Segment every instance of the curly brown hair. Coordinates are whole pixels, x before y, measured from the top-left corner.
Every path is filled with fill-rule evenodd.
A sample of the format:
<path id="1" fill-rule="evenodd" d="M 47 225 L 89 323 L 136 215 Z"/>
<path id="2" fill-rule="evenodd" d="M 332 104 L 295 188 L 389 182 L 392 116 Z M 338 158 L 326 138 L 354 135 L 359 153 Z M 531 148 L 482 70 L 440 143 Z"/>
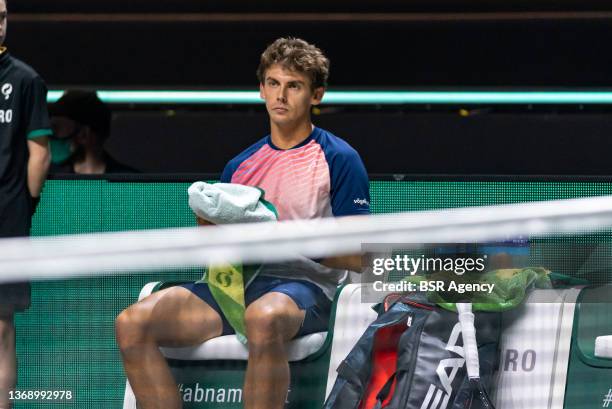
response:
<path id="1" fill-rule="evenodd" d="M 327 87 L 327 83 L 330 63 L 328 59 L 319 48 L 301 39 L 289 37 L 290 38 L 279 38 L 269 45 L 262 54 L 257 72 L 258 79 L 263 85 L 265 78 L 265 74 L 268 68 L 275 64 L 279 64 L 284 68 L 289 70 L 303 73 L 309 77 L 311 81 L 311 87 L 313 90 L 320 87 Z"/>

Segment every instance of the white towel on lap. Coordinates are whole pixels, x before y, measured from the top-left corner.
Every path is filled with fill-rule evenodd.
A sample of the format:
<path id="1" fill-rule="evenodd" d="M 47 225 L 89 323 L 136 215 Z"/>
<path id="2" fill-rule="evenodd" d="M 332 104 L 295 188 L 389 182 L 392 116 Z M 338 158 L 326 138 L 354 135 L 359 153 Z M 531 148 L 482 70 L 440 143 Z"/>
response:
<path id="1" fill-rule="evenodd" d="M 277 219 L 276 214 L 262 202 L 264 194 L 262 190 L 254 187 L 237 184 L 225 183 L 210 184 L 203 182 L 195 182 L 188 188 L 189 206 L 196 215 L 215 224 L 247 223 L 254 222 L 272 221 Z"/>

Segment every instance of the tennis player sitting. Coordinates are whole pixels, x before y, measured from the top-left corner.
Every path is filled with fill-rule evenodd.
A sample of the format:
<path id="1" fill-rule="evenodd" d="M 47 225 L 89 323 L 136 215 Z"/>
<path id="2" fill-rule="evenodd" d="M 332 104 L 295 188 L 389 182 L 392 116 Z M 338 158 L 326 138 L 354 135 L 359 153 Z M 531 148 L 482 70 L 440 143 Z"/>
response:
<path id="1" fill-rule="evenodd" d="M 265 199 L 273 204 L 280 220 L 368 214 L 369 210 L 369 194 L 367 173 L 357 152 L 344 141 L 327 131 L 314 126 L 311 121 L 311 107 L 320 103 L 325 91 L 329 70 L 329 61 L 318 48 L 300 39 L 279 38 L 263 52 L 257 73 L 260 84 L 260 92 L 270 118 L 270 134 L 261 139 L 230 161 L 222 173 L 221 182 L 260 187 L 265 193 Z M 288 360 L 285 351 L 286 343 L 296 337 L 327 330 L 332 298 L 338 284 L 346 275 L 346 269 L 359 270 L 359 258 L 349 256 L 323 260 L 321 264 L 309 260 L 261 266 L 256 277 L 247 285 L 245 290 L 244 335 L 248 341 L 249 356 L 243 394 L 245 409 L 281 409 L 284 405 L 290 379 Z M 116 334 L 126 372 L 140 408 L 181 408 L 181 399 L 175 382 L 159 347 L 178 347 L 196 345 L 214 337 L 234 333 L 234 329 L 205 282 L 160 290 L 123 311 L 116 319 Z"/>

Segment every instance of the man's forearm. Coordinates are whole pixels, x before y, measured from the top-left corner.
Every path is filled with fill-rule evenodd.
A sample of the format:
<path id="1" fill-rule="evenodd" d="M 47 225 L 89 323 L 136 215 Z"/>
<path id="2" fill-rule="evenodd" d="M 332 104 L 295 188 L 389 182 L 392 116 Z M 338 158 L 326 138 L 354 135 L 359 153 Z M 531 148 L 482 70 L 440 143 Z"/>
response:
<path id="1" fill-rule="evenodd" d="M 344 255 L 326 258 L 321 261 L 321 264 L 331 268 L 351 270 L 351 271 L 360 272 L 362 267 L 361 262 L 362 254 L 356 255 Z"/>
<path id="2" fill-rule="evenodd" d="M 37 197 L 39 196 L 46 178 L 50 165 L 51 158 L 47 144 L 35 143 L 34 149 L 30 149 L 30 156 L 28 162 L 28 188 L 32 197 Z M 29 145 L 34 143 L 29 141 Z"/>

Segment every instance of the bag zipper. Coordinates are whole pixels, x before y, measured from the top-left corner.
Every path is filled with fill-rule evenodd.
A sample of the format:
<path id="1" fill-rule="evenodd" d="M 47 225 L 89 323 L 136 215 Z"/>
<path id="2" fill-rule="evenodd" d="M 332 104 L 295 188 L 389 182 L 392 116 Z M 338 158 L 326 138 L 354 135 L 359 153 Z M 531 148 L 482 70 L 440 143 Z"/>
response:
<path id="1" fill-rule="evenodd" d="M 412 369 L 409 374 L 409 379 L 405 382 L 401 391 L 397 389 L 394 391 L 394 395 L 399 394 L 405 391 L 410 391 L 411 387 L 412 380 L 414 376 L 415 368 L 413 364 Z M 410 357 L 410 362 L 414 362 L 415 358 L 418 353 L 419 348 L 417 347 L 412 350 Z M 416 337 L 417 341 L 420 340 L 423 329 L 424 329 L 425 323 L 416 331 Z M 433 308 L 426 306 L 413 302 L 408 302 L 412 305 L 418 306 L 428 310 L 433 310 Z M 400 375 L 399 368 L 396 372 L 396 379 L 399 379 L 399 373 Z M 384 407 L 388 407 L 393 401 L 393 396 L 388 404 Z M 428 317 L 425 317 L 426 322 Z M 408 396 L 405 393 L 404 396 Z"/>

